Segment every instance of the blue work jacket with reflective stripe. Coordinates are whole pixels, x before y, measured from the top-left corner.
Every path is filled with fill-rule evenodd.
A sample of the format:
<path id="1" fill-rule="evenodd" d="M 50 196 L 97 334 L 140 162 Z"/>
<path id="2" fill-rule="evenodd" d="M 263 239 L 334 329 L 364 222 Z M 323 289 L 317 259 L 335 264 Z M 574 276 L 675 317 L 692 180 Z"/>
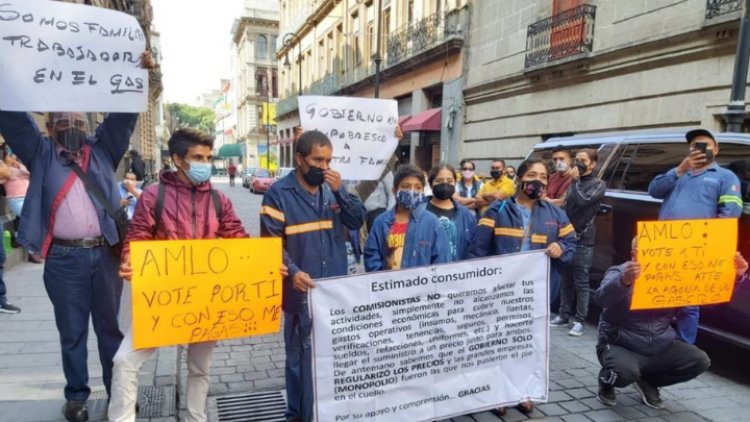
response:
<path id="1" fill-rule="evenodd" d="M 423 266 L 451 261 L 451 253 L 447 237 L 437 217 L 423 209 L 417 208 L 410 213 L 402 256 L 401 269 Z M 365 245 L 364 256 L 365 271 L 370 272 L 385 270 L 388 253 L 387 237 L 395 220 L 396 206 L 378 216 L 374 222 Z"/>
<path id="2" fill-rule="evenodd" d="M 272 184 L 264 196 L 260 212 L 261 228 L 261 235 L 265 237 L 281 237 L 283 245 L 283 260 L 289 271 L 289 276 L 284 279 L 284 289 L 282 305 L 285 312 L 306 312 L 306 296 L 293 288 L 292 278 L 298 271 L 304 271 L 314 279 L 346 275 L 348 271 L 345 237 L 345 230 L 350 229 L 358 229 L 363 225 L 366 213 L 362 202 L 356 197 L 342 190 L 334 193 L 327 184 L 321 185 L 323 195 L 319 199 L 322 203 L 317 207 L 311 195 L 297 182 L 296 170 Z"/>
<path id="3" fill-rule="evenodd" d="M 476 215 L 474 211 L 469 209 L 452 199 L 452 202 L 456 211 L 456 217 L 454 221 L 456 228 L 456 262 L 465 259 L 468 252 L 468 248 L 477 226 Z M 426 201 L 417 208 L 427 212 L 427 205 L 432 197 L 428 197 Z"/>
<path id="4" fill-rule="evenodd" d="M 743 203 L 741 195 L 741 186 L 739 180 L 735 174 L 728 170 L 720 167 L 717 163 L 713 163 L 710 167 L 700 173 L 686 172 L 682 177 L 678 177 L 675 169 L 658 176 L 650 183 L 648 193 L 655 198 L 664 200 L 659 213 L 659 220 L 699 219 L 722 218 L 738 218 L 742 213 Z"/>

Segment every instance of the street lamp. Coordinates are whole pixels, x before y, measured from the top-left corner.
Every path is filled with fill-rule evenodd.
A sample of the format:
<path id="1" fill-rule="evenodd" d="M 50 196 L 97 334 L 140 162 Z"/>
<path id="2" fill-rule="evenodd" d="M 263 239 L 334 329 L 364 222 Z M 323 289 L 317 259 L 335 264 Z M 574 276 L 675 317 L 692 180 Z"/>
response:
<path id="1" fill-rule="evenodd" d="M 302 71 L 301 62 L 302 58 L 301 39 L 299 39 L 297 45 L 298 43 L 298 66 L 299 78 L 298 95 L 301 96 L 302 94 Z M 289 47 L 292 43 L 294 38 L 294 33 L 288 33 L 283 36 L 282 43 L 285 47 Z M 284 65 L 286 69 L 291 69 L 291 64 L 289 60 L 289 52 L 287 51 L 285 59 Z"/>
<path id="2" fill-rule="evenodd" d="M 270 171 L 270 110 L 270 91 L 268 81 L 268 72 L 259 68 L 255 73 L 256 83 L 256 88 L 259 81 L 263 81 L 266 92 L 266 99 L 264 108 L 266 116 L 265 115 L 266 123 L 265 121 L 266 137 L 266 147 L 267 169 Z M 261 118 L 263 119 L 265 113 L 261 112 Z"/>

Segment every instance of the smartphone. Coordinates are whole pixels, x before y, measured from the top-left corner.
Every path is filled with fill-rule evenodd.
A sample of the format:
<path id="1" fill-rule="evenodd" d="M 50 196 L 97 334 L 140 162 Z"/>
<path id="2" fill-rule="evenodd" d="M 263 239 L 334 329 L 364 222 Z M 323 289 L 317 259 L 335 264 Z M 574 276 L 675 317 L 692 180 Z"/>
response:
<path id="1" fill-rule="evenodd" d="M 704 142 L 696 142 L 694 145 L 694 149 L 701 152 L 701 153 L 706 154 L 708 144 Z"/>

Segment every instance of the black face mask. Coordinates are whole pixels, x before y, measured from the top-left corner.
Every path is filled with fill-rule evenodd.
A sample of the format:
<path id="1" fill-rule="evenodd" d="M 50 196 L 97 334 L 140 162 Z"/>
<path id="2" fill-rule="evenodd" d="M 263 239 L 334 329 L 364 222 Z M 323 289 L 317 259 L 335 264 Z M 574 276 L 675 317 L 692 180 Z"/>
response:
<path id="1" fill-rule="evenodd" d="M 528 181 L 522 182 L 521 189 L 528 198 L 535 200 L 541 198 L 546 190 L 546 186 L 541 181 L 537 180 Z"/>
<path id="2" fill-rule="evenodd" d="M 490 174 L 493 179 L 499 179 L 502 175 L 502 171 L 494 170 L 492 170 L 491 169 Z"/>
<path id="3" fill-rule="evenodd" d="M 583 176 L 587 171 L 588 169 L 586 165 L 579 161 L 576 161 L 575 164 L 576 168 L 578 169 L 579 175 Z"/>
<path id="4" fill-rule="evenodd" d="M 447 183 L 442 183 L 436 184 L 432 187 L 432 192 L 434 197 L 441 200 L 446 200 L 451 198 L 455 192 L 455 186 L 451 184 Z"/>
<path id="5" fill-rule="evenodd" d="M 319 186 L 323 184 L 325 180 L 324 175 L 324 171 L 319 168 L 314 166 L 310 166 L 307 172 L 303 176 L 304 181 L 312 186 Z"/>
<path id="6" fill-rule="evenodd" d="M 86 141 L 86 133 L 80 130 L 74 128 L 70 128 L 65 130 L 56 132 L 55 138 L 62 148 L 69 152 L 76 153 L 82 150 Z"/>

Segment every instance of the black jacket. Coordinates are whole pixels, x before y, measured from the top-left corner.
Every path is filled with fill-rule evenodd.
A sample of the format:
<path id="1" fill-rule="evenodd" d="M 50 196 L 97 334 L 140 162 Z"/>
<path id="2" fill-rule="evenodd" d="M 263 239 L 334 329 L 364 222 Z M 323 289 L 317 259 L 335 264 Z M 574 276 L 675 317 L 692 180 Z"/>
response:
<path id="1" fill-rule="evenodd" d="M 606 192 L 606 184 L 591 175 L 581 176 L 578 180 L 573 181 L 567 193 L 565 208 L 567 216 L 575 229 L 577 234 L 577 244 L 585 246 L 594 246 L 596 237 L 595 228 L 595 220 L 599 206 L 599 202 Z"/>

